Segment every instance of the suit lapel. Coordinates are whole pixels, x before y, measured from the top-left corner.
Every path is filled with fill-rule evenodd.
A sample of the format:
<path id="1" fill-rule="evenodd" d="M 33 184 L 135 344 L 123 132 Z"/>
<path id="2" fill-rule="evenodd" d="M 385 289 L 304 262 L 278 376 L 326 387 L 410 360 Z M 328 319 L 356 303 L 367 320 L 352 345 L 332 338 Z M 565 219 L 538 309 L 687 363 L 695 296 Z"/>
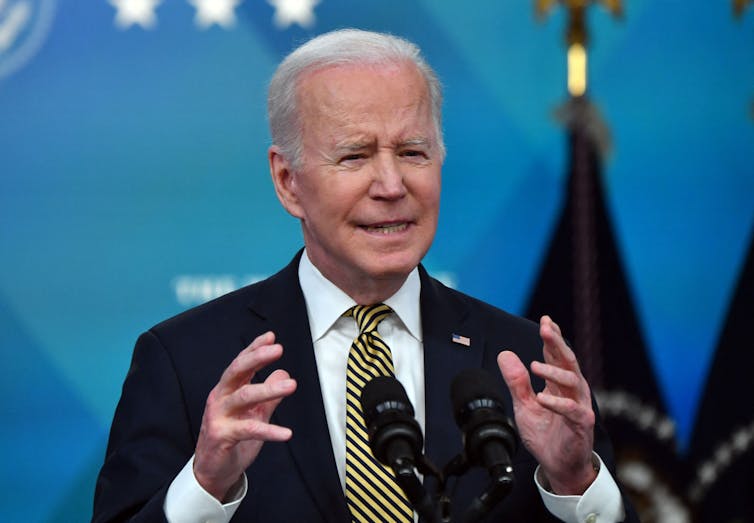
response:
<path id="1" fill-rule="evenodd" d="M 293 436 L 287 445 L 300 474 L 325 520 L 330 521 L 351 521 L 337 472 L 327 425 L 305 303 L 298 279 L 300 252 L 284 270 L 260 284 L 258 295 L 250 305 L 251 311 L 265 320 L 276 335 L 276 341 L 284 347 L 283 358 L 273 367 L 287 370 L 297 382 L 297 390 L 293 396 L 282 401 L 275 411 L 272 418 L 273 423 L 292 428 Z M 275 369 L 266 369 L 256 379 L 263 380 Z"/>
<path id="2" fill-rule="evenodd" d="M 463 369 L 481 367 L 484 342 L 482 330 L 470 319 L 467 305 L 439 282 L 429 277 L 424 269 L 420 265 L 421 289 L 420 305 L 421 309 L 424 352 L 426 421 L 425 438 L 425 452 L 440 468 L 461 451 L 461 442 L 460 431 L 458 437 L 449 436 L 449 430 L 455 430 L 450 399 L 450 388 L 453 378 Z M 469 338 L 469 346 L 453 341 L 453 333 Z"/>

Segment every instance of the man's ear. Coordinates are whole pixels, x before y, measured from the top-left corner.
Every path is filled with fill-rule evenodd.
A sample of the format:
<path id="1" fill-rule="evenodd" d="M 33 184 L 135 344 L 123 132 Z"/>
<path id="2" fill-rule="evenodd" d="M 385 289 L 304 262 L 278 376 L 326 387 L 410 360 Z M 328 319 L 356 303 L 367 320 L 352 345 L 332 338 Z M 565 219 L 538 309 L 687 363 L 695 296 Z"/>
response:
<path id="1" fill-rule="evenodd" d="M 268 157 L 271 175 L 277 196 L 284 208 L 293 216 L 299 218 L 303 218 L 303 210 L 300 204 L 298 193 L 297 176 L 293 171 L 290 163 L 283 155 L 278 146 L 272 145 L 268 151 Z"/>

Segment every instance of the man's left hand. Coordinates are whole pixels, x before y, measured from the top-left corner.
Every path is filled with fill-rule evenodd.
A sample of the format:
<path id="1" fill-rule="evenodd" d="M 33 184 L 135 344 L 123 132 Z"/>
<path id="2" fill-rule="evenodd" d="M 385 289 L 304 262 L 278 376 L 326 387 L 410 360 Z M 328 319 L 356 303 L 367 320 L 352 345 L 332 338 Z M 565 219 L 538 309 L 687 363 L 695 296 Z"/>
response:
<path id="1" fill-rule="evenodd" d="M 553 492 L 560 495 L 582 495 L 597 476 L 592 464 L 593 432 L 595 421 L 589 385 L 581 372 L 574 353 L 565 342 L 557 325 L 547 316 L 543 316 L 540 322 L 540 335 L 543 341 L 544 363 L 535 361 L 531 365 L 531 372 L 545 380 L 546 386 L 541 392 L 534 394 L 529 373 L 517 355 L 510 351 L 502 351 L 497 358 L 500 369 L 512 396 L 515 420 L 522 442 L 540 464 Z"/>

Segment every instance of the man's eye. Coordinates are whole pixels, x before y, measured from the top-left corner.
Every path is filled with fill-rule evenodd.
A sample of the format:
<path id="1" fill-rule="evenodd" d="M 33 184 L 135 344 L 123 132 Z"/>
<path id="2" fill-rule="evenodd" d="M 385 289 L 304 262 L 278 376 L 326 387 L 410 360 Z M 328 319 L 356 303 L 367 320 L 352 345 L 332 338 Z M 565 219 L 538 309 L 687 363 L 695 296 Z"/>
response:
<path id="1" fill-rule="evenodd" d="M 351 162 L 361 160 L 365 158 L 365 155 L 362 153 L 354 153 L 356 154 L 351 154 L 343 156 L 340 161 L 343 162 Z"/>
<path id="2" fill-rule="evenodd" d="M 414 158 L 425 159 L 427 158 L 427 154 L 423 151 L 419 150 L 405 150 L 401 152 L 401 156 L 409 158 Z"/>

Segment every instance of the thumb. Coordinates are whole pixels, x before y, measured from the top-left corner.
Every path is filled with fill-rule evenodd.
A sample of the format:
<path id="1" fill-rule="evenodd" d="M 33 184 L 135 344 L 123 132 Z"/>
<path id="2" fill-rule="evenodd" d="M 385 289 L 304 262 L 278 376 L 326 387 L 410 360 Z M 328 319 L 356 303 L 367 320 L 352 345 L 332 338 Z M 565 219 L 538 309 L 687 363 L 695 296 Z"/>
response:
<path id="1" fill-rule="evenodd" d="M 503 378 L 510 391 L 514 403 L 523 402 L 535 401 L 535 395 L 532 387 L 529 373 L 517 355 L 510 351 L 502 351 L 497 358 L 498 365 Z"/>
<path id="2" fill-rule="evenodd" d="M 268 401 L 261 405 L 264 415 L 265 422 L 269 421 L 272 414 L 275 409 L 283 399 L 294 392 L 297 384 L 294 382 L 292 385 L 288 383 L 288 389 L 284 395 Z M 265 381 L 265 384 L 274 388 L 276 383 L 284 382 L 291 379 L 287 371 L 281 369 L 277 369 L 269 375 Z"/>

